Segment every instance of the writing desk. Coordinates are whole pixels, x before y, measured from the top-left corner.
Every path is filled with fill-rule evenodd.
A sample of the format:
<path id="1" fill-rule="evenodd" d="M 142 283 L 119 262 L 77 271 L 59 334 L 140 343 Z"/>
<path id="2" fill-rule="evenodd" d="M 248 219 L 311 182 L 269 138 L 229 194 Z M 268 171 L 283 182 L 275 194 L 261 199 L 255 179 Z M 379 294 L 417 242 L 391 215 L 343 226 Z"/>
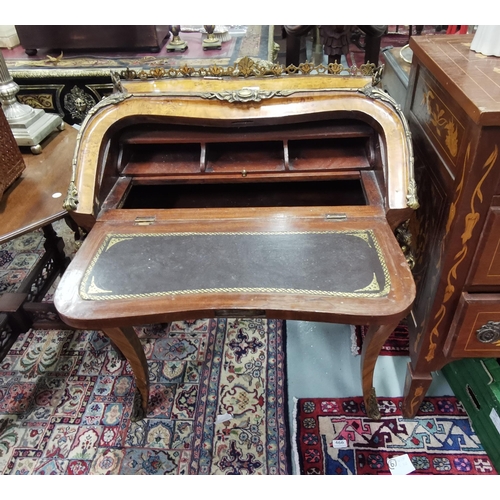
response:
<path id="1" fill-rule="evenodd" d="M 278 77 L 218 77 L 211 78 L 183 76 L 172 78 L 120 82 L 115 74 L 116 92 L 95 106 L 82 128 L 66 205 L 75 221 L 90 232 L 58 284 L 54 301 L 61 318 L 75 328 L 102 330 L 131 364 L 138 391 L 135 419 L 147 414 L 149 395 L 147 360 L 134 325 L 210 317 L 258 317 L 371 325 L 362 351 L 361 382 L 367 413 L 373 418 L 380 418 L 373 382 L 373 371 L 381 346 L 412 307 L 415 289 L 410 269 L 392 231 L 418 207 L 413 176 L 411 143 L 400 108 L 366 76 L 348 77 L 329 75 Z M 248 60 L 241 63 L 238 71 L 246 75 L 252 63 Z"/>

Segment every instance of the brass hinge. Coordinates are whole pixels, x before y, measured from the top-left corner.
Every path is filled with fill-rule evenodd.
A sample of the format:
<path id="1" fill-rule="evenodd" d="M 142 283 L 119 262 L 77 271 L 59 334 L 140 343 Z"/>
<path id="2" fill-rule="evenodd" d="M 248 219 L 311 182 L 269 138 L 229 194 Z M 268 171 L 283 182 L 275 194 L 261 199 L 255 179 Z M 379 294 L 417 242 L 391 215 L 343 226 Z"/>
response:
<path id="1" fill-rule="evenodd" d="M 134 225 L 140 225 L 144 226 L 145 225 L 149 225 L 153 224 L 156 220 L 156 216 L 144 216 L 142 217 L 140 216 L 135 218 Z"/>
<path id="2" fill-rule="evenodd" d="M 325 215 L 325 219 L 330 220 L 346 220 L 347 218 L 347 217 L 346 213 L 330 213 L 332 214 L 327 214 Z"/>

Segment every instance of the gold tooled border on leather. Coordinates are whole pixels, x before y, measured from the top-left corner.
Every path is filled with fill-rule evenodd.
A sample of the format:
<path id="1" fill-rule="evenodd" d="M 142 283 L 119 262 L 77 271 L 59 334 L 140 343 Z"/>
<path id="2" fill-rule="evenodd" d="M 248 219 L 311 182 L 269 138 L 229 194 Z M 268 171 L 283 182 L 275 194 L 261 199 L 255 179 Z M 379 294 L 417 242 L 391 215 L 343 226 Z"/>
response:
<path id="1" fill-rule="evenodd" d="M 250 232 L 179 232 L 157 233 L 119 234 L 110 234 L 106 236 L 102 244 L 91 261 L 81 281 L 79 291 L 80 297 L 85 300 L 104 301 L 108 300 L 131 299 L 168 296 L 219 293 L 277 293 L 315 295 L 333 297 L 359 298 L 364 297 L 379 298 L 387 295 L 391 287 L 390 275 L 381 249 L 373 230 L 339 230 L 335 231 L 272 231 Z M 119 242 L 138 237 L 161 237 L 222 235 L 226 236 L 253 235 L 279 235 L 282 234 L 345 234 L 361 238 L 369 245 L 373 244 L 384 275 L 384 288 L 374 293 L 372 284 L 362 289 L 352 292 L 322 291 L 303 289 L 281 288 L 217 288 L 182 290 L 133 294 L 114 294 L 112 290 L 104 290 L 95 285 L 94 278 L 92 271 L 101 254 Z M 86 292 L 87 288 L 95 291 L 95 295 Z M 90 285 L 86 287 L 90 278 Z M 96 294 L 110 294 L 103 296 Z"/>

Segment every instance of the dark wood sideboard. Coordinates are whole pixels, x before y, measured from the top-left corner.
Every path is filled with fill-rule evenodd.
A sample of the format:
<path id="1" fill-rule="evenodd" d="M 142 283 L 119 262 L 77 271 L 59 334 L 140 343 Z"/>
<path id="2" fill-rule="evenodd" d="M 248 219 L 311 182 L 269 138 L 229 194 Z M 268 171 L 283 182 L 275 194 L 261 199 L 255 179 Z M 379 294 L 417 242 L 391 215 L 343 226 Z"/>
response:
<path id="1" fill-rule="evenodd" d="M 16 30 L 21 44 L 28 55 L 35 55 L 38 49 L 45 48 L 63 50 L 87 50 L 91 49 L 104 50 L 108 49 L 125 51 L 130 50 L 144 49 L 154 52 L 159 52 L 165 39 L 170 35 L 170 25 L 149 25 L 16 25 Z"/>
<path id="2" fill-rule="evenodd" d="M 416 262 L 414 273 L 417 289 L 417 296 L 409 323 L 411 360 L 408 369 L 405 391 L 405 415 L 415 414 L 432 380 L 432 374 L 453 360 L 469 357 L 500 357 L 500 158 L 500 58 L 482 56 L 470 50 L 472 35 L 413 37 L 410 42 L 413 58 L 405 109 L 413 136 L 415 153 L 415 172 L 419 193 L 420 205 L 410 225 Z"/>

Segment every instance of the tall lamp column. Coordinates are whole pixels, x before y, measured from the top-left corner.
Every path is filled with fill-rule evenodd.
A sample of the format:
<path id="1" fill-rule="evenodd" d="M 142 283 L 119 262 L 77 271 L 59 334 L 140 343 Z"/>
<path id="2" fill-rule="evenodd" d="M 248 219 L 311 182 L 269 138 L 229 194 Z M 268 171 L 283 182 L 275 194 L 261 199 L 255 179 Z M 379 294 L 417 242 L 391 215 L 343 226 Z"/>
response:
<path id="1" fill-rule="evenodd" d="M 25 146 L 30 147 L 33 154 L 38 154 L 42 152 L 42 148 L 40 144 L 49 134 L 56 130 L 63 130 L 65 125 L 61 117 L 55 114 L 46 113 L 41 109 L 35 109 L 28 105 L 18 102 L 16 96 L 20 89 L 18 84 L 14 82 L 8 70 L 5 60 L 0 50 L 0 101 L 2 104 L 4 113 L 11 128 L 14 137 L 18 146 Z"/>

